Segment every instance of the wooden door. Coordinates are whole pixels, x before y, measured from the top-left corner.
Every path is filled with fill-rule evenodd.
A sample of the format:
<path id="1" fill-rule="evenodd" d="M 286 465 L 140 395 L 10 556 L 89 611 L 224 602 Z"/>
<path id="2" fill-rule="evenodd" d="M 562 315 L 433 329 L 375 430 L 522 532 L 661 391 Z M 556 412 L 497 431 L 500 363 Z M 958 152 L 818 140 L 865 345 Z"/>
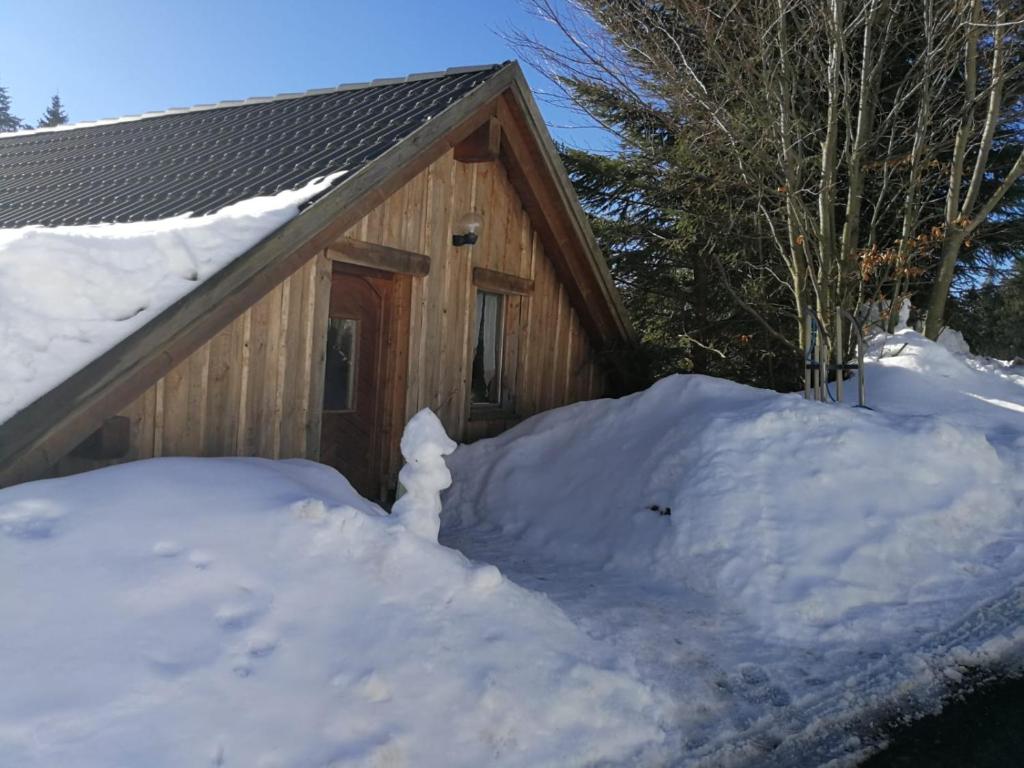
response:
<path id="1" fill-rule="evenodd" d="M 381 448 L 383 413 L 384 351 L 393 282 L 388 274 L 355 269 L 339 271 L 332 274 L 321 439 L 321 461 L 335 467 L 345 475 L 359 493 L 371 499 L 379 499 L 382 492 Z"/>

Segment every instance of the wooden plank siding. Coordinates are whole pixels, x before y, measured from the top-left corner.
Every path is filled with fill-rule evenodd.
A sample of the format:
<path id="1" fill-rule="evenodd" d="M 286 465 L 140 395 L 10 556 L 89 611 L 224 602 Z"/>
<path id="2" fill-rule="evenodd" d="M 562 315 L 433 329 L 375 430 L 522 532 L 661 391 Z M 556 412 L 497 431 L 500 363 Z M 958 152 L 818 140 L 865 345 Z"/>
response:
<path id="1" fill-rule="evenodd" d="M 120 413 L 130 419 L 131 444 L 128 454 L 119 460 L 97 462 L 69 456 L 59 461 L 54 474 L 67 474 L 121 461 L 166 456 L 261 456 L 269 458 L 315 457 L 309 446 L 319 446 L 319 426 L 314 443 L 308 439 L 308 422 L 319 409 L 323 364 L 322 333 L 314 333 L 316 314 L 326 318 L 328 294 L 317 290 L 319 274 L 329 275 L 329 262 L 322 254 L 307 263 L 173 369 Z M 309 407 L 316 396 L 317 409 Z"/>
<path id="2" fill-rule="evenodd" d="M 380 464 L 386 477 L 394 479 L 401 464 L 399 441 L 405 421 L 421 408 L 432 408 L 455 440 L 468 441 L 492 435 L 537 412 L 603 394 L 605 381 L 587 332 L 502 161 L 462 163 L 450 149 L 341 234 L 346 238 L 430 257 L 428 274 L 397 274 L 391 311 L 387 320 L 382 395 L 384 406 Z M 58 463 L 54 474 L 66 474 L 120 461 L 175 455 L 294 457 L 318 458 L 327 323 L 332 264 L 324 249 L 280 283 L 120 412 L 130 420 L 131 447 L 123 459 L 99 462 L 67 456 Z M 529 292 L 509 293 L 504 302 L 503 377 L 504 408 L 498 416 L 471 418 L 469 401 L 472 360 L 471 343 L 476 289 L 473 276 L 475 267 L 509 277 L 507 284 Z M 481 213 L 485 225 L 474 246 L 452 246 L 453 222 L 471 209 Z"/>
<path id="3" fill-rule="evenodd" d="M 461 163 L 449 152 L 345 233 L 348 237 L 430 256 L 431 273 L 409 280 L 410 304 L 407 327 L 408 367 L 403 412 L 391 416 L 399 424 L 423 407 L 433 408 L 450 434 L 463 442 L 498 433 L 525 417 L 542 410 L 597 396 L 604 393 L 604 375 L 595 359 L 592 344 L 502 162 Z M 503 355 L 503 398 L 510 407 L 500 418 L 470 419 L 471 336 L 475 297 L 473 268 L 489 270 L 533 284 L 529 294 L 505 296 Z M 474 246 L 452 246 L 452 223 L 472 209 L 481 214 L 484 224 L 479 240 Z M 386 462 L 393 472 L 400 466 L 398 447 L 399 429 L 389 436 L 390 454 Z"/>

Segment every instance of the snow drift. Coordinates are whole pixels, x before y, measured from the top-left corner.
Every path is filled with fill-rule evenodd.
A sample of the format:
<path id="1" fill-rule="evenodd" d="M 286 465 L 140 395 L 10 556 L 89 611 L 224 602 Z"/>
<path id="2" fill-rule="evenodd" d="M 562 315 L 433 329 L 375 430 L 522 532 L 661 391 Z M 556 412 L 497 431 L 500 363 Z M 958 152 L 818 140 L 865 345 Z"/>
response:
<path id="1" fill-rule="evenodd" d="M 460 448 L 451 461 L 457 483 L 446 501 L 447 525 L 488 525 L 554 557 L 634 572 L 667 584 L 683 583 L 745 613 L 767 636 L 809 642 L 933 631 L 983 599 L 1005 590 L 1024 575 L 1024 377 L 979 372 L 973 364 L 907 330 L 882 345 L 893 356 L 877 361 L 868 372 L 873 410 L 836 407 L 700 376 L 670 376 L 648 390 L 620 400 L 583 403 L 541 415 L 496 438 Z"/>
<path id="2" fill-rule="evenodd" d="M 410 497 L 429 501 L 410 513 L 415 531 L 358 496 L 336 471 L 310 462 L 239 459 L 159 459 L 0 490 L 0 724 L 0 763 L 21 766 L 324 766 L 587 765 L 603 760 L 627 761 L 662 741 L 663 702 L 544 598 L 511 584 L 492 566 L 477 566 L 425 534 L 442 450 L 428 416 L 403 448 L 435 470 L 425 478 L 408 473 Z"/>
<path id="3" fill-rule="evenodd" d="M 33 227 L 0 230 L 0 375 L 0 424 L 129 335 L 297 214 L 301 204 L 328 188 L 342 173 L 336 173 L 296 190 L 245 200 L 203 217 L 179 216 L 158 221 L 45 228 Z"/>
<path id="4" fill-rule="evenodd" d="M 807 765 L 856 765 L 884 739 L 880 724 L 933 711 L 970 680 L 1019 671 L 1024 661 L 1024 369 L 965 354 L 952 336 L 942 347 L 908 330 L 875 340 L 867 370 L 870 411 L 820 403 L 699 376 L 671 377 L 632 397 L 578 404 L 532 418 L 504 435 L 459 448 L 450 459 L 454 483 L 446 498 L 440 539 L 474 558 L 499 565 L 506 577 L 548 596 L 588 633 L 636 664 L 637 678 L 677 703 L 666 739 L 675 765 L 803 767 Z"/>

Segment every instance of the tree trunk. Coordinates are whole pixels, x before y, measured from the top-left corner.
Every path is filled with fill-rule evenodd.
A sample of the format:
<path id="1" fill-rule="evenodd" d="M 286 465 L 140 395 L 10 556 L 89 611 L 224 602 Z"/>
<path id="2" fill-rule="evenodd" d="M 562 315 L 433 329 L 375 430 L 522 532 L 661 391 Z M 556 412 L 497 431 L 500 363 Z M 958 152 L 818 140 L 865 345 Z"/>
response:
<path id="1" fill-rule="evenodd" d="M 965 234 L 955 230 L 948 233 L 943 243 L 939 270 L 932 287 L 926 321 L 925 335 L 933 341 L 937 339 L 944 325 L 946 303 Z"/>

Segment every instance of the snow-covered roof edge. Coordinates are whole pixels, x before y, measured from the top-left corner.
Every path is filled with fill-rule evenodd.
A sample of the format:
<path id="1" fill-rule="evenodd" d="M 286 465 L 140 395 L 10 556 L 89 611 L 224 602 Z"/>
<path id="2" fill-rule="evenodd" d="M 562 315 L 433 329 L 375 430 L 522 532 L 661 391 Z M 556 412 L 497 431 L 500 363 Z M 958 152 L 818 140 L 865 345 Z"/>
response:
<path id="1" fill-rule="evenodd" d="M 311 200 L 327 191 L 346 171 L 314 179 L 300 188 L 242 200 L 200 217 L 186 214 L 158 220 L 51 227 L 30 226 L 0 230 L 0 360 L 0 422 L 4 421 L 161 314 L 169 306 L 192 291 L 271 232 L 295 216 Z"/>

